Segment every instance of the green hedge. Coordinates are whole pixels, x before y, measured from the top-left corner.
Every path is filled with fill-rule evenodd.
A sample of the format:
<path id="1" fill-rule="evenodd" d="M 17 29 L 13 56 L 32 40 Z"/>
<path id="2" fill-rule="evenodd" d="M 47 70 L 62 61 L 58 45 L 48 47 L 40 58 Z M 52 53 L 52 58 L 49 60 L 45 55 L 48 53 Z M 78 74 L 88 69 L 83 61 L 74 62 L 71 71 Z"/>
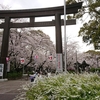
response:
<path id="1" fill-rule="evenodd" d="M 8 73 L 7 74 L 7 78 L 10 80 L 14 79 L 18 79 L 22 77 L 22 73 L 20 72 L 10 72 Z"/>
<path id="2" fill-rule="evenodd" d="M 100 74 L 100 68 L 92 68 L 91 67 L 90 72 L 99 72 Z"/>

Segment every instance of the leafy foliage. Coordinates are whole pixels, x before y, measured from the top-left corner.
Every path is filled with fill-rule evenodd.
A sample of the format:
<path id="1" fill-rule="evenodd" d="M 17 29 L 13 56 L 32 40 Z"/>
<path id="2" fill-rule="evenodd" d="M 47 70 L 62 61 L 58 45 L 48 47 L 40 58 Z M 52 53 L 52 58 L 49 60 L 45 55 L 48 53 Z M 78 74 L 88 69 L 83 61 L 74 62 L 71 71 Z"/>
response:
<path id="1" fill-rule="evenodd" d="M 100 0 L 88 0 L 87 3 L 87 7 L 85 7 L 89 9 L 87 10 L 89 15 L 87 16 L 90 16 L 90 20 L 86 23 L 83 24 L 83 27 L 81 27 L 79 32 L 79 36 L 82 36 L 83 37 L 83 41 L 89 44 L 93 43 L 94 44 L 94 48 L 97 49 L 100 49 L 100 48 L 98 48 L 98 44 L 100 43 L 100 22 L 99 24 L 100 20 Z"/>
<path id="2" fill-rule="evenodd" d="M 24 97 L 25 96 L 23 100 L 63 100 L 61 99 L 70 100 L 99 100 L 100 96 L 100 77 L 96 74 L 87 74 L 89 73 L 81 74 L 72 74 L 66 73 L 68 74 L 60 74 L 52 77 L 46 78 L 41 79 L 43 80 L 38 80 L 36 84 L 30 84 L 30 85 L 28 84 L 24 86 L 24 89 L 27 91 L 24 93 Z M 18 98 L 21 98 L 17 100 L 21 100 L 22 97 L 23 99 L 23 94 Z"/>
<path id="3" fill-rule="evenodd" d="M 67 0 L 66 3 L 69 4 L 75 3 L 77 2 L 81 2 L 79 1 L 83 2 L 83 6 L 82 7 L 76 15 L 75 13 L 72 17 L 72 15 L 68 15 L 67 18 L 70 19 L 75 18 L 79 18 L 77 19 L 81 18 L 82 22 L 83 20 L 85 15 L 86 15 L 91 18 L 90 19 L 88 22 L 84 23 L 82 27 L 81 27 L 79 32 L 79 36 L 82 36 L 84 42 L 88 43 L 86 44 L 90 44 L 93 43 L 94 44 L 94 48 L 96 49 L 100 49 L 99 42 L 100 44 L 100 0 Z"/>
<path id="4" fill-rule="evenodd" d="M 95 20 L 91 20 L 87 23 L 83 24 L 83 26 L 80 30 L 79 32 L 79 36 L 83 36 L 83 41 L 89 44 L 94 43 L 94 47 L 96 48 L 96 43 L 100 43 L 100 28 L 99 21 Z"/>

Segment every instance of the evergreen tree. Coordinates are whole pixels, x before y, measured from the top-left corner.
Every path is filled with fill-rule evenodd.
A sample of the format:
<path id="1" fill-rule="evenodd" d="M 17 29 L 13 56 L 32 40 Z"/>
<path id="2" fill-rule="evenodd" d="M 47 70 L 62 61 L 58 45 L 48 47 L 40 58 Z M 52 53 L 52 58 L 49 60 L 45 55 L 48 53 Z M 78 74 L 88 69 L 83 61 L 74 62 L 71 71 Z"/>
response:
<path id="1" fill-rule="evenodd" d="M 78 13 L 70 17 L 71 16 L 66 16 L 69 18 L 67 19 L 72 18 L 80 18 L 82 19 L 85 14 L 89 14 L 87 15 L 90 16 L 90 20 L 88 22 L 84 23 L 82 27 L 81 27 L 79 32 L 79 36 L 82 36 L 83 41 L 87 43 L 88 44 L 94 43 L 92 44 L 94 44 L 94 48 L 96 49 L 100 49 L 99 45 L 100 43 L 100 0 L 67 0 L 67 2 L 65 3 L 69 4 L 79 2 L 81 2 L 79 1 L 83 2 L 82 10 L 81 8 Z"/>

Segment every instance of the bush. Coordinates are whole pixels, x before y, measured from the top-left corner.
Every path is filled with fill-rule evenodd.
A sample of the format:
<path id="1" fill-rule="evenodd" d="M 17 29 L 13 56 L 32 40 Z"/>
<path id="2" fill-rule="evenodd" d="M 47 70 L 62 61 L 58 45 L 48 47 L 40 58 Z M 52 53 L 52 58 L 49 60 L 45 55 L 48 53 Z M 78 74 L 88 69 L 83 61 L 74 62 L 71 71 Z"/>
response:
<path id="1" fill-rule="evenodd" d="M 91 99 L 98 100 L 96 99 L 100 98 L 100 79 L 98 75 L 94 74 L 79 74 L 81 75 L 73 74 L 62 74 L 64 75 L 59 75 L 54 77 L 38 81 L 38 83 L 33 87 L 28 90 L 26 94 L 28 95 L 26 95 L 28 99 L 29 100 L 60 100 L 65 98 L 67 100 L 83 100 L 84 97 L 84 100 L 93 100 Z"/>
<path id="2" fill-rule="evenodd" d="M 93 73 L 87 74 L 89 73 L 81 74 L 72 74 L 69 73 L 65 74 L 59 74 L 55 76 L 47 78 L 43 78 L 42 80 L 38 80 L 36 84 L 33 83 L 25 85 L 23 89 L 25 90 L 25 93 L 21 94 L 21 96 L 17 99 L 15 100 L 23 100 L 21 99 L 26 100 L 100 100 L 100 78 L 97 74 Z M 24 98 L 26 99 L 23 99 Z"/>
<path id="3" fill-rule="evenodd" d="M 8 80 L 15 79 L 13 80 L 18 79 L 22 77 L 22 73 L 20 72 L 9 72 L 8 74 L 7 72 L 7 78 L 10 79 Z"/>
<path id="4" fill-rule="evenodd" d="M 99 72 L 100 74 L 100 68 L 92 68 L 91 67 L 90 72 Z"/>

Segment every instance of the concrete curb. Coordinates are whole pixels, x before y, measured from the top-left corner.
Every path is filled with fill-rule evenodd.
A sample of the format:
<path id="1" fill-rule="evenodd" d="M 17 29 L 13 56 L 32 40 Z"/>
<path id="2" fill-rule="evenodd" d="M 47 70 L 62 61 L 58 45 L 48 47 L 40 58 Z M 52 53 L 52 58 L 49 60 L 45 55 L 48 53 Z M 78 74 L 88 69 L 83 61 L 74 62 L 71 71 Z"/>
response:
<path id="1" fill-rule="evenodd" d="M 0 82 L 8 81 L 8 79 L 0 79 Z"/>

